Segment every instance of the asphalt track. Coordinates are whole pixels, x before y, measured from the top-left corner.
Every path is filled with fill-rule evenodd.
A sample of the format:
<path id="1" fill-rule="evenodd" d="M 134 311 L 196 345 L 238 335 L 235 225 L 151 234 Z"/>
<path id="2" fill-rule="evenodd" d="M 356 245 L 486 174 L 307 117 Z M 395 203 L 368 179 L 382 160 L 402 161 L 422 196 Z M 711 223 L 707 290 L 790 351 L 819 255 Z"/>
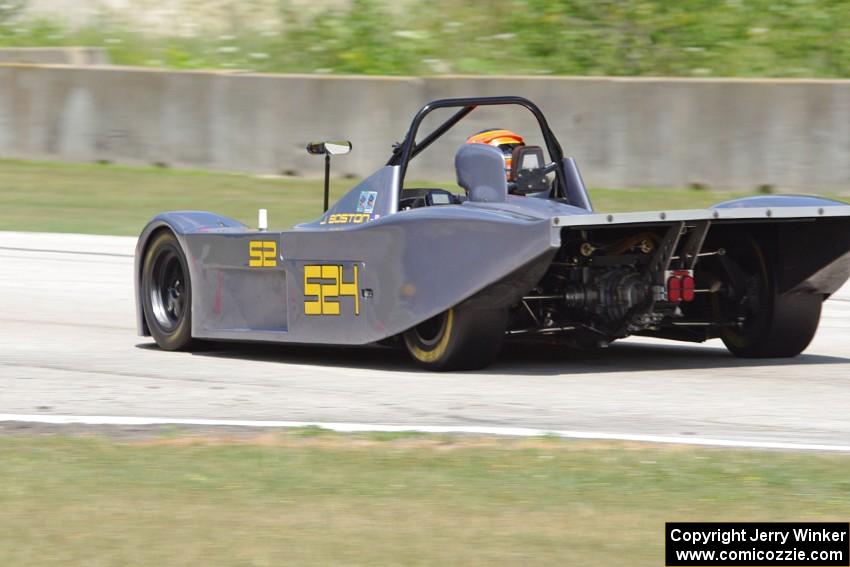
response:
<path id="1" fill-rule="evenodd" d="M 105 416 L 132 424 L 174 420 L 240 420 L 247 423 L 331 422 L 352 428 L 433 426 L 438 430 L 528 432 L 555 430 L 588 437 L 660 440 L 718 440 L 718 444 L 784 447 L 825 446 L 850 449 L 850 285 L 826 303 L 819 333 L 806 353 L 793 360 L 746 361 L 732 358 L 718 341 L 689 345 L 646 339 L 628 339 L 595 354 L 514 345 L 486 371 L 451 374 L 426 373 L 412 367 L 404 353 L 388 349 L 226 345 L 195 354 L 158 351 L 151 339 L 135 336 L 132 276 L 134 238 L 0 232 L 0 419 L 63 421 L 62 416 Z"/>

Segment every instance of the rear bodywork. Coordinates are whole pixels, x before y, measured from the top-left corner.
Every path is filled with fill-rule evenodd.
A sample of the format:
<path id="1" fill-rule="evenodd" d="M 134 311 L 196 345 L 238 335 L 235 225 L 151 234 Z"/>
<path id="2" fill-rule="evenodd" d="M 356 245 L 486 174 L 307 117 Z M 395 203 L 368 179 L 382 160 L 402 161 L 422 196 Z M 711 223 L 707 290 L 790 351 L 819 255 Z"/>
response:
<path id="1" fill-rule="evenodd" d="M 564 156 L 538 109 L 523 99 L 502 97 L 495 99 L 456 99 L 424 107 L 388 163 L 353 189 L 315 221 L 284 231 L 258 231 L 213 213 L 190 211 L 162 213 L 149 222 L 139 238 L 136 255 L 137 319 L 140 334 L 149 334 L 141 306 L 142 268 L 150 237 L 163 229 L 174 232 L 185 253 L 192 285 L 192 337 L 208 339 L 331 344 L 367 344 L 393 337 L 452 307 L 512 309 L 509 334 L 589 334 L 604 342 L 632 334 L 647 334 L 682 340 L 706 340 L 734 321 L 719 320 L 705 299 L 686 306 L 669 303 L 664 281 L 676 269 L 695 272 L 699 289 L 702 263 L 706 265 L 744 234 L 751 235 L 782 260 L 783 269 L 775 275 L 781 293 L 833 294 L 846 280 L 850 271 L 850 205 L 818 197 L 764 196 L 721 203 L 709 209 L 607 214 L 594 211 L 574 161 Z M 557 164 L 551 193 L 519 196 L 505 193 L 485 182 L 467 188 L 468 199 L 451 198 L 451 203 L 407 208 L 404 181 L 407 163 L 480 104 L 518 104 L 531 110 L 540 122 L 552 162 Z M 416 134 L 423 115 L 440 106 L 460 108 L 448 122 L 417 143 Z M 465 164 L 458 161 L 458 178 Z M 712 290 L 697 289 L 707 297 Z"/>

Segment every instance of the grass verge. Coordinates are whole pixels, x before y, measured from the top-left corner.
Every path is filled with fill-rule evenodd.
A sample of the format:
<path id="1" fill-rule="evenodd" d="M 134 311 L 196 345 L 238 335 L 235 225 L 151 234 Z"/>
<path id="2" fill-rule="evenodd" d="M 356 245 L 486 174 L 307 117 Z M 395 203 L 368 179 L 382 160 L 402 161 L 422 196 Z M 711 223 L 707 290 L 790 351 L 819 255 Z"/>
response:
<path id="1" fill-rule="evenodd" d="M 850 456 L 706 449 L 540 439 L 512 440 L 419 435 L 353 436 L 297 430 L 250 438 L 192 437 L 180 434 L 133 442 L 102 438 L 0 436 L 0 558 L 16 567 L 62 565 L 137 566 L 194 565 L 436 565 L 548 564 L 569 565 L 662 565 L 663 522 L 701 520 L 846 520 L 850 510 Z"/>
<path id="2" fill-rule="evenodd" d="M 390 0 L 356 0 L 313 3 L 288 0 L 235 0 L 170 2 L 167 20 L 156 24 L 157 3 L 149 3 L 150 13 L 141 13 L 144 2 L 125 2 L 125 9 L 105 7 L 122 3 L 86 2 L 79 9 L 100 6 L 81 28 L 69 27 L 58 14 L 45 18 L 28 16 L 21 0 L 0 3 L 0 46 L 92 45 L 107 48 L 114 63 L 177 68 L 252 69 L 267 72 L 354 73 L 405 75 L 460 74 L 827 77 L 850 77 L 850 3 L 840 0 L 741 0 L 720 2 L 704 0 L 643 0 L 639 2 L 584 0 L 479 0 L 475 2 Z"/>
<path id="3" fill-rule="evenodd" d="M 258 208 L 269 208 L 270 226 L 282 229 L 317 218 L 322 212 L 322 181 L 313 179 L 267 179 L 249 175 L 109 165 L 56 163 L 0 160 L 0 230 L 10 230 L 127 235 L 137 235 L 150 218 L 161 211 L 194 209 L 207 210 L 235 218 L 254 227 Z M 590 194 L 598 211 L 621 211 L 698 208 L 747 193 L 724 193 L 692 189 L 653 189 L 627 190 L 593 189 Z M 332 197 L 339 197 L 357 182 L 353 180 L 336 179 L 332 184 Z M 418 186 L 441 186 L 433 183 L 423 183 Z M 458 187 L 442 184 L 458 192 Z"/>

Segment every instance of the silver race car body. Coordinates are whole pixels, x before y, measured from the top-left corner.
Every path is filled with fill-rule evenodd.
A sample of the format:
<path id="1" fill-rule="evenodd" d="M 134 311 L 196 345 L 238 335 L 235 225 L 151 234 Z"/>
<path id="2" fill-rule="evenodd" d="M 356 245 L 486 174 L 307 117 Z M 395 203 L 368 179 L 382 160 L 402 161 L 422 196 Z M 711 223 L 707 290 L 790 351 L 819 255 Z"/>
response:
<path id="1" fill-rule="evenodd" d="M 850 205 L 819 197 L 767 196 L 724 202 L 709 209 L 607 214 L 594 211 L 575 162 L 564 155 L 538 107 L 519 97 L 438 100 L 422 108 L 387 164 L 352 189 L 317 220 L 280 232 L 253 230 L 236 221 L 207 211 L 163 212 L 150 221 L 139 238 L 136 257 L 137 322 L 140 335 L 153 335 L 164 348 L 182 348 L 197 339 L 363 345 L 402 336 L 417 363 L 437 369 L 481 367 L 491 360 L 504 336 L 555 336 L 579 346 L 597 346 L 635 333 L 696 342 L 721 336 L 732 351 L 743 356 L 790 356 L 804 349 L 811 337 L 799 337 L 801 327 L 817 325 L 821 303 L 850 276 Z M 458 152 L 455 165 L 460 195 L 441 189 L 410 189 L 403 184 L 408 163 L 479 105 L 522 105 L 537 117 L 549 155 L 548 164 L 522 169 L 525 154 L 542 155 L 542 148 L 529 148 L 515 157 L 515 175 L 506 180 L 504 156 L 494 147 L 471 143 Z M 422 119 L 435 108 L 457 108 L 455 115 L 419 142 L 415 139 Z"/>

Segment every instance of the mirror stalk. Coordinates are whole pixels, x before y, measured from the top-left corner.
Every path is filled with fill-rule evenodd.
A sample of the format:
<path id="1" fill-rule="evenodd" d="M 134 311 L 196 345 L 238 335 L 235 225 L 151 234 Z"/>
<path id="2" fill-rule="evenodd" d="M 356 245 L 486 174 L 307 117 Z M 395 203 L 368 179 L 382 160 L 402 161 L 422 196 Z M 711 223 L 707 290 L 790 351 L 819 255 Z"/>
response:
<path id="1" fill-rule="evenodd" d="M 328 141 L 326 142 L 312 142 L 307 144 L 306 148 L 309 154 L 316 155 L 325 155 L 324 182 L 324 206 L 323 213 L 328 211 L 329 205 L 329 187 L 330 165 L 330 155 L 343 155 L 351 151 L 352 145 L 350 141 Z"/>
<path id="2" fill-rule="evenodd" d="M 324 182 L 324 205 L 323 212 L 327 211 L 329 207 L 329 186 L 330 164 L 330 154 L 326 152 L 325 157 Z"/>

